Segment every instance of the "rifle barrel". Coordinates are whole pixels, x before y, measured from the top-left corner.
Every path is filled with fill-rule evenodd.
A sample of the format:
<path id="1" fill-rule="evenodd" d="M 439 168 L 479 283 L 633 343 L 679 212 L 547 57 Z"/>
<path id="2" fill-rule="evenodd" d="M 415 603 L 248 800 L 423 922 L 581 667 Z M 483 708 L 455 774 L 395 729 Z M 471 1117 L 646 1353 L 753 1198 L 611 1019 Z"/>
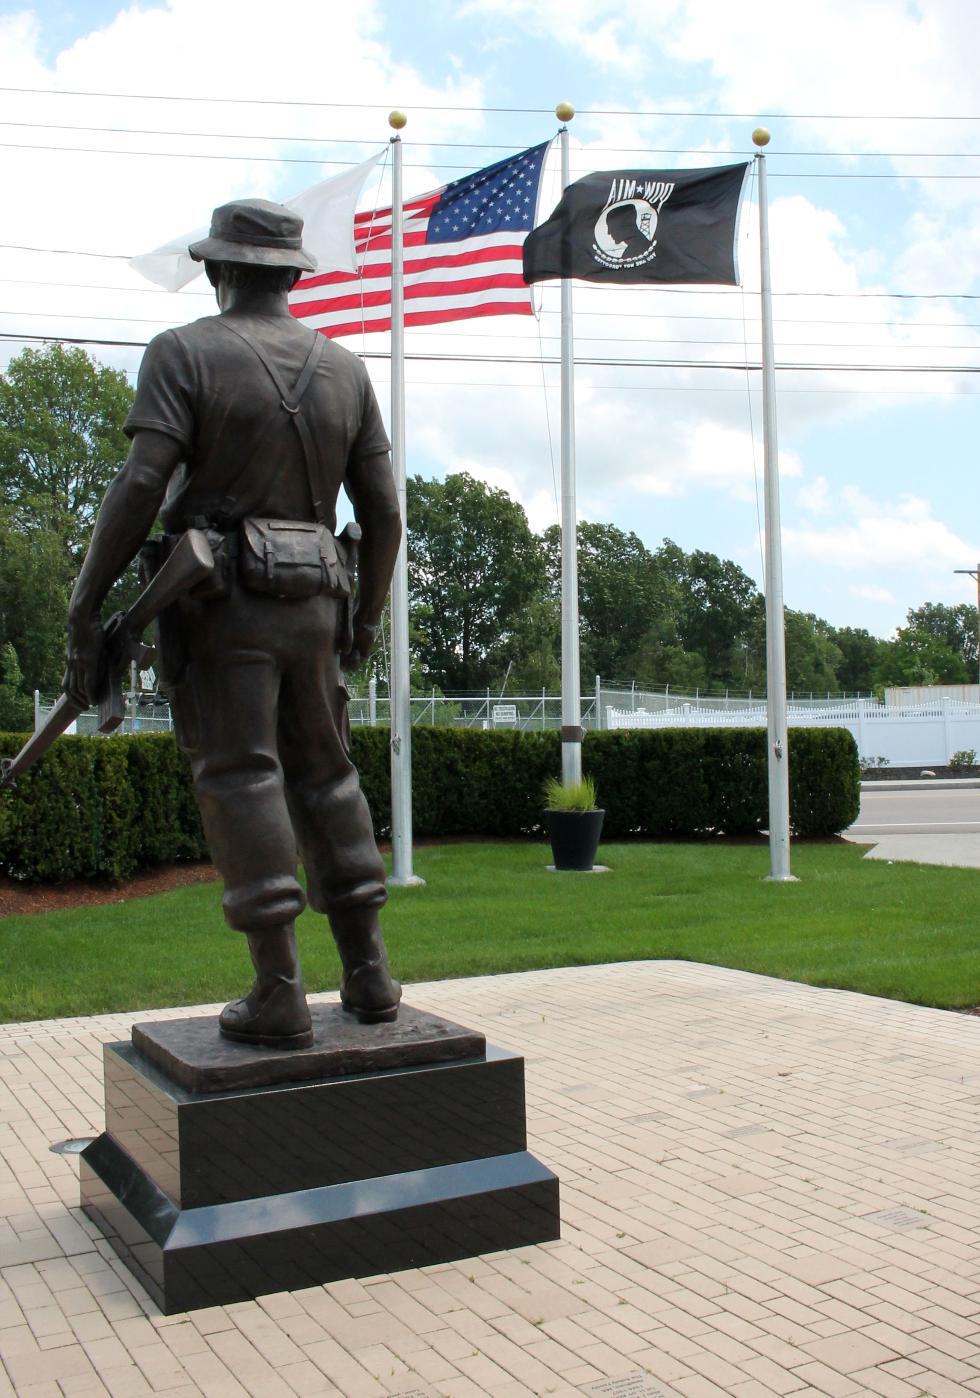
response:
<path id="1" fill-rule="evenodd" d="M 131 647 L 135 649 L 134 659 L 143 654 L 140 637 L 144 628 L 182 593 L 210 574 L 214 567 L 213 554 L 203 531 L 191 529 L 183 535 L 160 570 L 125 614 L 118 614 L 115 627 L 110 621 L 107 637 L 109 673 L 106 678 L 106 699 L 118 683 L 117 674 L 121 664 L 127 663 Z M 33 765 L 84 710 L 65 693 L 55 705 L 44 724 L 24 745 L 13 759 L 4 759 L 0 773 L 0 788 L 11 785 L 18 774 Z M 113 724 L 103 725 L 100 731 L 109 731 Z"/>
<path id="2" fill-rule="evenodd" d="M 6 761 L 0 779 L 0 788 L 12 784 L 19 773 L 33 765 L 84 710 L 64 693 L 55 705 L 45 722 L 23 746 L 14 758 Z"/>

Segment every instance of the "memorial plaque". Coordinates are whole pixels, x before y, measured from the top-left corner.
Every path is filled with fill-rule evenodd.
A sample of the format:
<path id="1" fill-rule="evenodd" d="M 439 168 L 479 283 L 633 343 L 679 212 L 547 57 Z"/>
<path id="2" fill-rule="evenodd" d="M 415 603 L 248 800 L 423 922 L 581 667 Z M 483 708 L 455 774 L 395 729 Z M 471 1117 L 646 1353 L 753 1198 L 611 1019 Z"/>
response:
<path id="1" fill-rule="evenodd" d="M 874 1223 L 886 1229 L 903 1232 L 922 1227 L 928 1227 L 930 1222 L 928 1216 L 914 1209 L 901 1207 L 896 1209 L 882 1211 L 865 1216 L 865 1221 Z"/>
<path id="2" fill-rule="evenodd" d="M 582 1387 L 580 1391 L 591 1398 L 682 1398 L 677 1391 L 661 1383 L 650 1375 L 642 1372 L 636 1372 L 628 1375 L 613 1377 L 595 1381 Z"/>

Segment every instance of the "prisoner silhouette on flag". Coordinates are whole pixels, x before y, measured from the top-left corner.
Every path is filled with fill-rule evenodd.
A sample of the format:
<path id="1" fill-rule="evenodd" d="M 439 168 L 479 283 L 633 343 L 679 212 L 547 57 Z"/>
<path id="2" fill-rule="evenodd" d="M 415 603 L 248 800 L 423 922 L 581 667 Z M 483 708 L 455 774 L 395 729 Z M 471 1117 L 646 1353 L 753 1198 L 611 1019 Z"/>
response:
<path id="1" fill-rule="evenodd" d="M 735 165 L 702 169 L 655 171 L 624 170 L 597 172 L 569 185 L 551 216 L 531 232 L 524 243 L 523 275 L 528 284 L 551 278 L 576 278 L 590 281 L 629 284 L 646 283 L 739 284 L 736 250 L 736 229 L 748 162 Z"/>

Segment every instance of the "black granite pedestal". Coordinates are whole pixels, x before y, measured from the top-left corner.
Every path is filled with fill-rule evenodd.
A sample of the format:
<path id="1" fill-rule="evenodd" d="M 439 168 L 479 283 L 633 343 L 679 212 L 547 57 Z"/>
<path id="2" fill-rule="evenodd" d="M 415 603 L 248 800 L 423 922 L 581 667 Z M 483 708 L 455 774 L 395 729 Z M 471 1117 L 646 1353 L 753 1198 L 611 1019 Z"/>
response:
<path id="1" fill-rule="evenodd" d="M 220 1038 L 213 1017 L 158 1022 L 134 1027 L 133 1042 L 105 1046 L 106 1131 L 80 1155 L 81 1205 L 166 1314 L 247 1299 L 266 1293 L 421 1266 L 558 1238 L 558 1179 L 526 1151 L 523 1058 L 491 1046 L 473 1032 L 403 1006 L 395 1024 L 362 1026 L 335 1006 L 314 1008 L 314 1049 L 288 1053 L 230 1044 Z"/>

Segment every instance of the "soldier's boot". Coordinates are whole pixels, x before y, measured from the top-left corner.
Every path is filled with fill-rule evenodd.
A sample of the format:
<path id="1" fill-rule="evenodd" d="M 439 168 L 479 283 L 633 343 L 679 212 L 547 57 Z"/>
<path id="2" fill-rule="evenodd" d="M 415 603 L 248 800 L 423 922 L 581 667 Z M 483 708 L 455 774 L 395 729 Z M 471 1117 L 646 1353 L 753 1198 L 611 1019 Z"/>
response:
<path id="1" fill-rule="evenodd" d="M 340 955 L 343 970 L 340 992 L 342 1007 L 364 1024 L 396 1020 L 402 987 L 391 975 L 376 908 L 364 906 L 332 911 L 329 915 L 330 926 Z"/>
<path id="2" fill-rule="evenodd" d="M 228 1004 L 219 1017 L 219 1030 L 224 1037 L 240 1042 L 280 1049 L 300 1049 L 312 1046 L 314 1038 L 299 965 L 293 924 L 259 933 L 246 933 L 249 950 L 256 973 L 255 984 L 247 996 Z"/>

